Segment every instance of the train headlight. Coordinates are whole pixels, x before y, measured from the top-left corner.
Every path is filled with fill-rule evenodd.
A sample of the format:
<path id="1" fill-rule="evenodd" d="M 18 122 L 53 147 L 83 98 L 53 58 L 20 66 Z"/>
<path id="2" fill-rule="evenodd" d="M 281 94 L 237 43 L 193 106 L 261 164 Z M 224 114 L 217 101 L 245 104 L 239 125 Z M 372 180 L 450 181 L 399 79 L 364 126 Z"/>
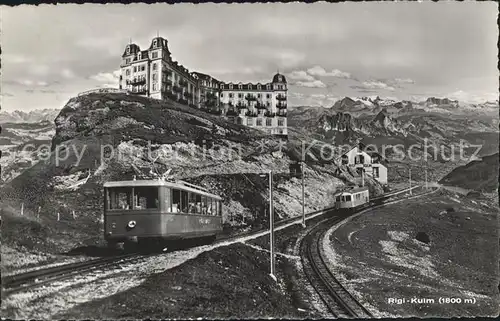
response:
<path id="1" fill-rule="evenodd" d="M 134 220 L 130 221 L 129 221 L 127 226 L 132 229 L 133 228 L 136 226 L 136 221 L 132 221 Z"/>

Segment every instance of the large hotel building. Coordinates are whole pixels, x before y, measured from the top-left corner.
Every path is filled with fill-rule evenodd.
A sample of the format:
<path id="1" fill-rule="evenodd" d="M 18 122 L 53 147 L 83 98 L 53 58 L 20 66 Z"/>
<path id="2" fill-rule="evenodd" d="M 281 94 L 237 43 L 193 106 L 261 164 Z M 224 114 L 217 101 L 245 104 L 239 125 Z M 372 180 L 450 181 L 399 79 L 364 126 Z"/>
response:
<path id="1" fill-rule="evenodd" d="M 161 100 L 168 99 L 226 117 L 233 122 L 260 129 L 270 134 L 287 136 L 287 85 L 286 78 L 278 72 L 273 78 L 271 82 L 262 84 L 240 83 L 225 83 L 205 74 L 197 72 L 192 72 L 177 62 L 172 60 L 167 40 L 161 37 L 157 37 L 152 40 L 150 47 L 146 50 L 141 50 L 139 46 L 132 43 L 126 46 L 125 51 L 122 56 L 120 83 L 120 88 L 132 94 L 136 94 Z"/>

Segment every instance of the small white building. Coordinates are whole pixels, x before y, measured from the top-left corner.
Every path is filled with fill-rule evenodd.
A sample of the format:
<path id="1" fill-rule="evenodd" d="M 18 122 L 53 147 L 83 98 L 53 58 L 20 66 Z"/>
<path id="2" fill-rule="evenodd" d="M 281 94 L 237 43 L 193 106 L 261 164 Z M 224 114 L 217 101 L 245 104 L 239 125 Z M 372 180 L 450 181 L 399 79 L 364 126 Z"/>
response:
<path id="1" fill-rule="evenodd" d="M 383 157 L 378 153 L 369 151 L 367 152 L 363 150 L 365 145 L 361 144 L 354 147 L 340 157 L 340 164 L 343 165 L 354 166 L 359 174 L 361 174 L 364 172 L 365 175 L 370 176 L 379 182 L 383 185 L 388 185 L 387 168 L 381 162 Z"/>

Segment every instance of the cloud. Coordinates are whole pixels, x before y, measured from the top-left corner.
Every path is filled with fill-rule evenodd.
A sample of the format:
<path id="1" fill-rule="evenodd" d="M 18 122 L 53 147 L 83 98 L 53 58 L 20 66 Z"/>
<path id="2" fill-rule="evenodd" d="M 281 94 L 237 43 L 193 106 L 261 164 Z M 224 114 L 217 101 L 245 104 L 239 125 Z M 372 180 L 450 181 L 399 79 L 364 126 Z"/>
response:
<path id="1" fill-rule="evenodd" d="M 337 69 L 333 69 L 331 72 L 327 72 L 323 67 L 317 65 L 313 67 L 308 69 L 307 72 L 311 75 L 315 76 L 328 77 L 347 78 L 351 78 L 351 74 L 350 73 L 341 71 Z"/>
<path id="2" fill-rule="evenodd" d="M 89 77 L 90 79 L 103 83 L 118 83 L 119 77 L 121 73 L 121 71 L 120 70 L 116 70 L 112 72 L 101 72 L 95 75 Z"/>
<path id="3" fill-rule="evenodd" d="M 461 90 L 459 90 L 448 94 L 448 95 L 443 96 L 445 97 L 463 102 L 470 103 L 478 104 L 479 103 L 483 103 L 487 101 L 493 101 L 498 100 L 498 93 L 474 92 L 468 92 Z"/>
<path id="4" fill-rule="evenodd" d="M 375 80 L 371 80 L 369 81 L 365 81 L 359 86 L 351 86 L 351 88 L 365 90 L 363 91 L 368 92 L 372 90 L 386 90 L 393 91 L 396 89 L 395 88 L 381 81 Z"/>
<path id="5" fill-rule="evenodd" d="M 43 81 L 34 81 L 27 79 L 23 79 L 25 80 L 18 80 L 17 83 L 24 86 L 47 86 L 48 84 L 47 82 Z"/>
<path id="6" fill-rule="evenodd" d="M 287 77 L 293 80 L 302 81 L 313 81 L 316 79 L 304 71 L 298 70 L 296 71 L 292 71 Z"/>
<path id="7" fill-rule="evenodd" d="M 70 79 L 75 78 L 75 74 L 74 73 L 71 69 L 66 68 L 61 71 L 62 78 L 63 77 L 67 79 Z"/>
<path id="8" fill-rule="evenodd" d="M 326 88 L 326 85 L 320 80 L 315 80 L 311 81 L 305 82 L 300 81 L 295 83 L 295 85 L 300 87 L 317 88 Z"/>
<path id="9" fill-rule="evenodd" d="M 413 80 L 409 78 L 395 78 L 394 81 L 395 82 L 399 84 L 413 84 L 415 83 L 414 80 Z"/>

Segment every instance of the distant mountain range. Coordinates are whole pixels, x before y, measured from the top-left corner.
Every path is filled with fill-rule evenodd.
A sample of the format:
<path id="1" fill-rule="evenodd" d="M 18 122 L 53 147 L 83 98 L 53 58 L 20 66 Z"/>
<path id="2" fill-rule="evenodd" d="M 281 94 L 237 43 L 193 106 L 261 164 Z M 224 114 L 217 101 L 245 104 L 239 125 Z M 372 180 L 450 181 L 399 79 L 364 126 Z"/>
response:
<path id="1" fill-rule="evenodd" d="M 317 139 L 338 145 L 351 144 L 359 140 L 367 144 L 384 145 L 390 144 L 394 145 L 401 144 L 406 147 L 415 144 L 423 145 L 426 139 L 430 143 L 442 146 L 447 150 L 464 140 L 466 144 L 483 146 L 479 156 L 491 154 L 498 151 L 498 133 L 499 129 L 498 112 L 498 101 L 477 105 L 463 104 L 455 100 L 432 97 L 420 102 L 402 101 L 396 101 L 392 99 L 383 99 L 378 96 L 355 98 L 346 97 L 336 102 L 330 108 L 320 107 L 298 107 L 290 108 L 288 112 L 288 125 L 295 130 L 301 131 L 307 135 L 311 135 Z M 472 146 L 465 149 L 472 152 Z"/>
<path id="2" fill-rule="evenodd" d="M 48 121 L 53 122 L 59 113 L 61 109 L 38 109 L 27 112 L 17 110 L 12 112 L 2 111 L 0 113 L 0 123 L 36 123 L 44 121 Z"/>

